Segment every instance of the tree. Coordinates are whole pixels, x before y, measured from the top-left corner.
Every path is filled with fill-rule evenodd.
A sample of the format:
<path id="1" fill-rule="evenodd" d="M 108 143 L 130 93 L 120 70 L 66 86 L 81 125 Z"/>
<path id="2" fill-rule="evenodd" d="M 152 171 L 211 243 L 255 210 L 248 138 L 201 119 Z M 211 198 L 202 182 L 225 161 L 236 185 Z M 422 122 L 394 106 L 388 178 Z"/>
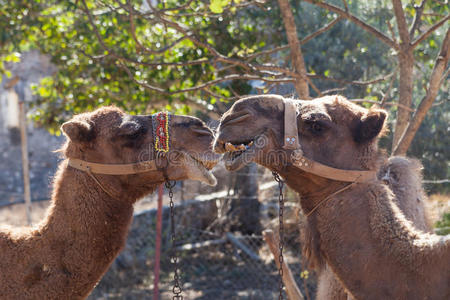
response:
<path id="1" fill-rule="evenodd" d="M 438 1 L 424 1 L 403 5 L 399 0 L 370 2 L 324 1 L 309 0 L 301 1 L 187 0 L 183 1 L 123 0 L 33 1 L 4 1 L 0 9 L 0 24 L 9 30 L 3 30 L 0 42 L 0 54 L 4 60 L 17 60 L 17 53 L 34 47 L 51 56 L 59 71 L 54 76 L 43 81 L 36 89 L 41 99 L 35 107 L 35 120 L 55 132 L 62 121 L 71 115 L 101 104 L 115 104 L 133 112 L 147 112 L 165 105 L 169 109 L 187 113 L 198 110 L 216 119 L 240 95 L 258 92 L 271 92 L 287 85 L 293 85 L 298 95 L 304 99 L 340 91 L 349 98 L 370 105 L 375 103 L 383 107 L 390 107 L 397 113 L 392 148 L 394 154 L 405 154 L 415 134 L 434 100 L 442 96 L 439 90 L 448 73 L 448 31 L 449 7 Z"/>
<path id="2" fill-rule="evenodd" d="M 441 26 L 447 23 L 450 18 L 448 14 L 448 8 L 439 3 L 438 5 L 428 4 L 423 0 L 416 6 L 406 14 L 400 0 L 392 0 L 392 4 L 398 31 L 396 35 L 391 26 L 390 29 L 392 37 L 389 37 L 370 25 L 350 13 L 348 6 L 345 0 L 343 1 L 345 8 L 343 9 L 325 2 L 309 0 L 304 1 L 317 5 L 330 11 L 334 12 L 351 21 L 356 25 L 369 32 L 396 52 L 398 62 L 399 74 L 399 108 L 397 112 L 397 118 L 392 147 L 393 154 L 405 154 L 411 143 L 413 138 L 436 96 L 443 80 L 447 76 L 448 72 L 447 67 L 450 55 L 450 34 L 448 28 L 442 42 L 441 49 L 438 54 L 426 90 L 426 95 L 421 101 L 412 118 L 410 109 L 412 105 L 414 79 L 413 75 L 415 59 L 414 56 L 414 50 L 426 39 Z M 440 13 L 447 13 L 423 32 L 420 32 L 423 14 L 427 8 Z M 414 17 L 408 30 L 407 17 Z M 420 34 L 416 37 L 417 30 Z"/>

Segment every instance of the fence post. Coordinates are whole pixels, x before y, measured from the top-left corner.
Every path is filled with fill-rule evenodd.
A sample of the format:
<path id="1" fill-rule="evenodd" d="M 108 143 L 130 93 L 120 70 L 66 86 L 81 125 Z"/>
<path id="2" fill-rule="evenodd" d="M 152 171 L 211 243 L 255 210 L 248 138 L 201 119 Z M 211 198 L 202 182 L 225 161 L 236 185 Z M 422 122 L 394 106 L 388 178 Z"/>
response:
<path id="1" fill-rule="evenodd" d="M 291 271 L 285 261 L 283 261 L 283 274 L 282 279 L 286 288 L 286 292 L 289 300 L 304 300 L 304 296 L 302 294 L 295 281 Z M 278 268 L 279 266 L 279 262 L 277 258 L 279 257 L 279 251 L 278 249 L 279 239 L 272 230 L 263 230 L 263 236 L 271 251 L 275 258 L 275 262 Z"/>
<path id="2" fill-rule="evenodd" d="M 32 225 L 31 212 L 31 198 L 30 185 L 29 170 L 28 147 L 27 138 L 26 109 L 25 105 L 26 105 L 24 101 L 19 100 L 19 122 L 21 138 L 22 163 L 23 176 L 24 190 L 24 195 L 26 208 L 27 222 L 30 227 Z"/>
<path id="3" fill-rule="evenodd" d="M 159 286 L 160 264 L 161 243 L 162 221 L 162 212 L 163 188 L 163 184 L 161 184 L 158 189 L 157 211 L 156 226 L 156 237 L 155 254 L 154 277 L 153 300 L 159 300 Z"/>

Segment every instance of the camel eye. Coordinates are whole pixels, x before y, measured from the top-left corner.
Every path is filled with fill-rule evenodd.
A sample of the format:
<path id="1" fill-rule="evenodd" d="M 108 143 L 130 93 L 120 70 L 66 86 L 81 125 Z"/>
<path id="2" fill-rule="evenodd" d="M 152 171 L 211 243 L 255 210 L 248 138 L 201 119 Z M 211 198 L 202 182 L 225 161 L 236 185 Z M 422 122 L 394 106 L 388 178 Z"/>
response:
<path id="1" fill-rule="evenodd" d="M 306 123 L 308 126 L 308 130 L 313 134 L 317 135 L 321 134 L 325 131 L 326 127 L 322 122 L 318 121 L 307 121 Z"/>
<path id="2" fill-rule="evenodd" d="M 323 128 L 319 123 L 315 122 L 314 122 L 311 127 L 311 128 L 314 132 L 319 133 L 321 132 Z"/>

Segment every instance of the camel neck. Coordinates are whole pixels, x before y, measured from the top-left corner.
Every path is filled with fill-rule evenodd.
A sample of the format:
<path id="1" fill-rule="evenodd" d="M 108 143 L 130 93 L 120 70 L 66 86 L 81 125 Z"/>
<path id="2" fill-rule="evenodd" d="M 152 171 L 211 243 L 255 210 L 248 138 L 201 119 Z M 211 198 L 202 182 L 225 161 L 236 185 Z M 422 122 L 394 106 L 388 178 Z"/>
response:
<path id="1" fill-rule="evenodd" d="M 300 204 L 304 212 L 307 213 L 314 209 L 322 200 L 345 187 L 348 183 L 328 179 L 314 175 L 305 173 L 304 171 L 294 167 L 289 167 L 279 173 L 285 179 L 288 186 L 298 192 L 301 198 Z"/>
<path id="2" fill-rule="evenodd" d="M 121 196 L 121 192 L 118 188 L 118 185 L 103 183 L 103 186 L 108 189 L 112 186 L 116 186 L 113 190 L 114 198 L 103 190 L 87 173 L 76 170 L 67 166 L 64 161 L 55 177 L 54 190 L 52 197 L 52 205 L 50 209 L 49 220 L 51 216 L 56 218 L 60 216 L 65 219 L 57 220 L 63 222 L 65 220 L 73 225 L 79 225 L 83 227 L 90 227 L 92 226 L 84 226 L 83 219 L 94 218 L 89 220 L 87 224 L 98 223 L 104 221 L 116 225 L 122 225 L 123 221 L 130 218 L 129 213 L 132 209 L 132 205 L 133 201 Z M 83 229 L 90 230 L 88 228 Z"/>
<path id="3" fill-rule="evenodd" d="M 126 236 L 132 219 L 133 201 L 145 194 L 152 192 L 155 187 L 154 180 L 137 181 L 129 182 L 137 178 L 122 178 L 124 185 L 119 185 L 120 181 L 112 181 L 105 177 L 100 178 L 108 182 L 106 186 L 116 185 L 116 189 L 128 194 L 128 198 L 122 201 L 111 197 L 101 189 L 89 175 L 81 171 L 67 167 L 67 161 L 61 163 L 55 178 L 51 205 L 45 219 L 35 228 L 20 229 L 0 232 L 0 252 L 2 256 L 0 263 L 0 270 L 8 270 L 8 272 L 0 272 L 0 299 L 85 299 L 101 278 L 125 244 Z"/>
<path id="4" fill-rule="evenodd" d="M 60 273 L 65 274 L 69 282 L 65 288 L 79 292 L 84 291 L 87 295 L 98 281 L 118 254 L 125 243 L 127 232 L 132 219 L 133 208 L 131 202 L 111 198 L 85 173 L 66 166 L 63 162 L 55 179 L 51 208 L 45 221 L 41 224 L 38 234 L 43 244 L 47 245 L 52 249 L 47 258 L 49 265 L 54 265 L 55 274 Z M 71 282 L 70 277 L 78 278 L 75 282 Z"/>
<path id="5" fill-rule="evenodd" d="M 357 299 L 368 299 L 366 295 L 373 295 L 373 299 L 397 299 L 401 298 L 414 299 L 425 299 L 428 294 L 423 294 L 411 287 L 423 285 L 427 280 L 426 275 L 428 271 L 440 273 L 434 269 L 439 260 L 448 261 L 449 243 L 445 246 L 445 242 L 442 238 L 414 230 L 413 226 L 406 220 L 392 200 L 392 195 L 386 186 L 380 183 L 373 182 L 359 184 L 350 190 L 333 197 L 332 204 L 326 205 L 314 216 L 314 220 L 320 242 L 320 250 L 324 255 L 326 261 L 345 286 L 353 295 Z M 408 286 L 399 286 L 397 282 L 408 282 Z M 434 288 L 430 286 L 424 290 L 430 292 Z M 380 287 L 383 287 L 383 298 L 380 293 Z M 422 268 L 416 268 L 419 264 Z"/>

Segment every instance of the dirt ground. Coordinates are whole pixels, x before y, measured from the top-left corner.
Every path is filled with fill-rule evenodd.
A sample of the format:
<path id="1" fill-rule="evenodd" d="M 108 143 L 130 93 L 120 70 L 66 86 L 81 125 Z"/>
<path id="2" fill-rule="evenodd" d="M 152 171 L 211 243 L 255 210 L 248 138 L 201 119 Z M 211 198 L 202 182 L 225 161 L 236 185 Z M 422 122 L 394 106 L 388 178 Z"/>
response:
<path id="1" fill-rule="evenodd" d="M 26 209 L 25 204 L 17 204 L 13 205 L 7 206 L 0 209 L 0 225 L 21 226 L 26 226 L 27 224 Z M 50 205 L 50 201 L 42 201 L 38 202 L 32 202 L 32 223 L 35 224 L 39 223 L 44 217 L 47 209 Z"/>
<path id="2" fill-rule="evenodd" d="M 450 211 L 450 195 L 436 194 L 432 194 L 434 195 L 430 195 L 428 199 L 427 206 L 428 211 L 430 220 L 434 224 L 440 219 L 441 219 L 444 213 L 449 213 Z"/>

